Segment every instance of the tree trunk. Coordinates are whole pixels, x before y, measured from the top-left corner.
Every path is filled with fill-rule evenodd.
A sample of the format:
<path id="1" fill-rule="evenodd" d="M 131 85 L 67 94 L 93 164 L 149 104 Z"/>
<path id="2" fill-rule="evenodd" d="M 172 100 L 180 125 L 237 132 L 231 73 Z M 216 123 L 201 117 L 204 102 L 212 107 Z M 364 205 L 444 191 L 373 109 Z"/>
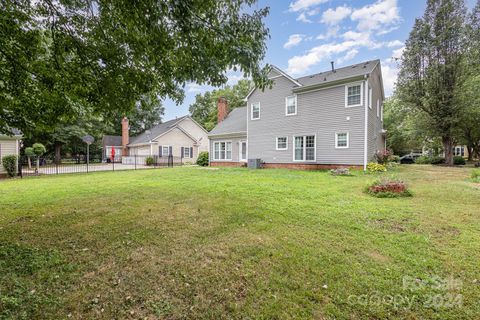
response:
<path id="1" fill-rule="evenodd" d="M 452 137 L 446 136 L 447 137 L 442 137 L 442 142 L 444 150 L 445 156 L 445 163 L 449 166 L 453 166 L 453 152 L 454 142 Z"/>
<path id="2" fill-rule="evenodd" d="M 469 162 L 473 161 L 474 148 L 473 145 L 469 144 L 467 144 L 468 160 Z"/>
<path id="3" fill-rule="evenodd" d="M 55 142 L 55 162 L 57 165 L 61 164 L 61 150 L 62 144 L 59 142 Z"/>
<path id="4" fill-rule="evenodd" d="M 36 168 L 35 173 L 38 174 L 39 172 L 40 160 L 40 156 L 37 156 L 36 163 Z"/>
<path id="5" fill-rule="evenodd" d="M 31 169 L 31 158 L 29 155 L 27 158 L 28 162 L 28 167 L 30 171 Z"/>

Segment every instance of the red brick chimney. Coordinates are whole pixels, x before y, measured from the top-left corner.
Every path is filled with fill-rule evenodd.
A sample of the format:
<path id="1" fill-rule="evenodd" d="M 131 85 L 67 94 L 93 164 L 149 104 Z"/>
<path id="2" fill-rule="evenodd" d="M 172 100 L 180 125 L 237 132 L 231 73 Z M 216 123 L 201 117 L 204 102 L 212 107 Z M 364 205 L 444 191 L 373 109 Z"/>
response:
<path id="1" fill-rule="evenodd" d="M 122 155 L 124 156 L 128 156 L 128 151 L 127 146 L 129 142 L 129 121 L 127 117 L 123 117 L 122 122 Z"/>
<path id="2" fill-rule="evenodd" d="M 227 100 L 223 97 L 219 97 L 217 101 L 217 123 L 219 123 L 223 121 L 226 117 L 227 115 Z"/>

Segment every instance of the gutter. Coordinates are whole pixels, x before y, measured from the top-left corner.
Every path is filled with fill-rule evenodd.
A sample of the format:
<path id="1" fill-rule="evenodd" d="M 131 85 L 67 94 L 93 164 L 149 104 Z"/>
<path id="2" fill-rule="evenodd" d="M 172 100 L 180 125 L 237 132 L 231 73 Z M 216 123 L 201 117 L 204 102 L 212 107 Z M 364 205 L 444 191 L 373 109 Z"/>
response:
<path id="1" fill-rule="evenodd" d="M 240 132 L 236 132 L 220 134 L 210 134 L 209 133 L 208 138 L 217 138 L 230 137 L 245 136 L 247 135 L 247 131 L 242 131 Z"/>
<path id="2" fill-rule="evenodd" d="M 366 75 L 363 75 L 352 77 L 321 83 L 317 83 L 312 85 L 300 87 L 293 88 L 291 92 L 297 93 L 301 93 L 313 90 L 321 89 L 326 88 L 333 86 L 338 85 L 349 83 L 354 81 L 363 80 L 367 77 L 368 77 L 368 74 L 364 74 Z"/>
<path id="3" fill-rule="evenodd" d="M 363 100 L 365 112 L 364 113 L 365 120 L 364 121 L 364 161 L 363 159 L 364 165 L 364 170 L 365 172 L 367 168 L 368 154 L 368 108 L 369 110 L 368 103 L 368 77 L 367 73 L 364 77 L 365 79 L 364 87 L 365 85 L 364 91 L 365 89 L 364 96 L 364 102 Z"/>

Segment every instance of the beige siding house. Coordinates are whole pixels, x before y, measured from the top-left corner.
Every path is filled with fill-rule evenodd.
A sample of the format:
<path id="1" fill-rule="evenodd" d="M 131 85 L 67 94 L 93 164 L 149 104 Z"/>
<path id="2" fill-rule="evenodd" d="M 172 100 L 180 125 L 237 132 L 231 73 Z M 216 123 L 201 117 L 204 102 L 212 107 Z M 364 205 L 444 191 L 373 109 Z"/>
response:
<path id="1" fill-rule="evenodd" d="M 5 175 L 6 173 L 3 166 L 2 159 L 5 156 L 10 155 L 14 155 L 19 156 L 20 152 L 20 143 L 22 136 L 19 130 L 12 130 L 12 135 L 0 135 L 0 175 Z"/>

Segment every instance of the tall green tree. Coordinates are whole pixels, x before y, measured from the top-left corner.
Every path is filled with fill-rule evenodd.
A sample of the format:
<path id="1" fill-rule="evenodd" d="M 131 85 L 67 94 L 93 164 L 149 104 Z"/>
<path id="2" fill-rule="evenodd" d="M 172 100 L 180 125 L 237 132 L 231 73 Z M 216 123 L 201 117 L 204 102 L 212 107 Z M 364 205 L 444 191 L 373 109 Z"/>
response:
<path id="1" fill-rule="evenodd" d="M 69 123 L 79 117 L 86 110 L 105 119 L 113 118 L 118 112 L 128 114 L 144 96 L 169 97 L 180 103 L 184 96 L 184 85 L 189 82 L 219 86 L 226 84 L 225 70 L 238 69 L 254 80 L 257 86 L 264 87 L 268 82 L 265 68 L 261 68 L 260 63 L 265 55 L 268 30 L 262 21 L 268 13 L 268 8 L 257 9 L 253 7 L 257 0 L 138 0 L 90 0 L 51 1 L 5 0 L 0 3 L 0 131 L 7 132 L 9 127 L 16 127 L 25 132 L 53 129 L 59 122 Z"/>
<path id="2" fill-rule="evenodd" d="M 441 138 L 447 164 L 453 165 L 453 148 L 455 144 L 462 112 L 462 105 L 457 103 L 454 95 L 460 83 L 462 57 L 465 50 L 465 42 L 464 35 L 466 11 L 463 0 L 428 0 L 424 15 L 421 19 L 417 19 L 406 43 L 406 48 L 403 54 L 397 85 L 400 98 L 411 110 L 423 117 L 425 128 L 429 131 L 431 136 L 437 136 Z"/>
<path id="3" fill-rule="evenodd" d="M 228 112 L 245 104 L 244 100 L 251 89 L 253 85 L 252 81 L 244 79 L 232 86 L 227 86 L 223 88 L 206 92 L 203 94 L 197 94 L 195 98 L 195 102 L 190 105 L 189 110 L 193 118 L 207 130 L 209 131 L 214 128 L 217 123 L 217 101 L 219 97 L 224 97 L 227 101 Z"/>

